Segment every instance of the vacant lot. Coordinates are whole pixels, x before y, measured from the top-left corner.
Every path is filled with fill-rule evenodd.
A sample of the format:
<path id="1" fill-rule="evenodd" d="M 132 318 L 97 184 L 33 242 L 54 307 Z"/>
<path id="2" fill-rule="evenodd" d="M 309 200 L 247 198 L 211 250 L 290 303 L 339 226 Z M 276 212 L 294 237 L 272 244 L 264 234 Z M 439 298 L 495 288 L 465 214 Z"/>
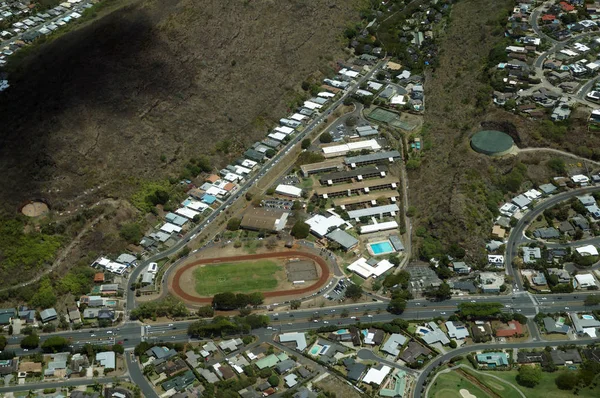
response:
<path id="1" fill-rule="evenodd" d="M 198 267 L 193 273 L 195 280 L 195 289 L 198 294 L 202 296 L 210 296 L 227 291 L 232 292 L 238 292 L 242 293 L 256 291 L 268 291 L 275 290 L 278 285 L 277 273 L 282 271 L 283 268 L 273 261 L 265 260 L 259 261 L 232 263 L 227 263 L 212 265 L 206 265 Z"/>

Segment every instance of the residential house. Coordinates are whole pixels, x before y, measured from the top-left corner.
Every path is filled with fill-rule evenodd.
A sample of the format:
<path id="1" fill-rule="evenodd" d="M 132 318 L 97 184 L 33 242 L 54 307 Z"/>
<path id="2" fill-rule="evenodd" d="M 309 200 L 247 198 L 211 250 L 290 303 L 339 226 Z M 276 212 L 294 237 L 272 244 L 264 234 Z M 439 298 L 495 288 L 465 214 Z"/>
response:
<path id="1" fill-rule="evenodd" d="M 399 358 L 407 364 L 416 362 L 422 356 L 427 356 L 431 354 L 431 350 L 414 341 L 411 341 L 406 348 L 402 353 Z"/>
<path id="2" fill-rule="evenodd" d="M 537 260 L 541 259 L 541 249 L 537 247 L 532 248 L 530 247 L 524 247 L 523 249 L 522 247 L 523 255 L 523 261 L 527 264 L 532 264 L 537 262 Z"/>
<path id="3" fill-rule="evenodd" d="M 0 376 L 4 376 L 12 374 L 17 372 L 19 362 L 18 358 L 13 358 L 15 359 L 0 360 Z"/>
<path id="4" fill-rule="evenodd" d="M 447 321 L 445 324 L 447 328 L 449 337 L 458 340 L 464 339 L 469 336 L 469 332 L 466 326 L 457 322 L 451 321 Z"/>
<path id="5" fill-rule="evenodd" d="M 356 362 L 353 358 L 348 357 L 343 359 L 343 363 L 346 369 L 347 373 L 346 378 L 353 382 L 358 382 L 367 369 L 367 367 L 365 364 Z"/>
<path id="6" fill-rule="evenodd" d="M 384 344 L 379 350 L 395 357 L 399 355 L 401 347 L 406 343 L 407 339 L 406 337 L 402 335 L 397 333 L 392 333 Z"/>
<path id="7" fill-rule="evenodd" d="M 456 273 L 461 274 L 469 274 L 471 271 L 471 267 L 469 267 L 466 263 L 462 262 L 452 262 L 452 267 Z"/>
<path id="8" fill-rule="evenodd" d="M 508 321 L 508 327 L 501 328 L 496 330 L 496 337 L 511 337 L 518 336 L 516 337 L 523 335 L 523 327 L 520 322 L 512 320 L 514 321 Z"/>
<path id="9" fill-rule="evenodd" d="M 569 364 L 578 364 L 582 363 L 582 359 L 577 349 L 571 349 L 563 350 L 555 349 L 550 352 L 553 363 L 558 366 L 563 366 Z"/>
<path id="10" fill-rule="evenodd" d="M 549 228 L 540 228 L 533 232 L 534 237 L 544 239 L 556 239 L 560 238 L 560 232 L 552 227 Z"/>
<path id="11" fill-rule="evenodd" d="M 53 308 L 49 308 L 40 312 L 40 317 L 43 323 L 50 322 L 48 321 L 56 320 L 58 316 L 56 310 Z"/>
<path id="12" fill-rule="evenodd" d="M 489 368 L 504 367 L 509 365 L 508 357 L 506 353 L 502 352 L 489 352 L 487 353 L 477 354 L 476 357 L 477 362 L 481 365 L 485 365 Z"/>
<path id="13" fill-rule="evenodd" d="M 16 317 L 18 311 L 14 308 L 8 308 L 6 309 L 0 309 L 0 325 L 6 325 L 10 324 L 11 317 L 12 318 Z"/>

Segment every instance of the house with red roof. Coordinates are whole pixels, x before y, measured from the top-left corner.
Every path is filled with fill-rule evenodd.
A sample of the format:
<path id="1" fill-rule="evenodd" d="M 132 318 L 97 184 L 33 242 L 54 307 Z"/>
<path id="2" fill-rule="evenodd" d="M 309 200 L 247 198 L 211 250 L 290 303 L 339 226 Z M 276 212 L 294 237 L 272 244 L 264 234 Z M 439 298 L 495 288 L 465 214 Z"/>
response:
<path id="1" fill-rule="evenodd" d="M 546 15 L 542 15 L 541 19 L 542 21 L 547 23 L 552 22 L 555 20 L 556 20 L 556 16 L 552 14 L 544 14 Z"/>
<path id="2" fill-rule="evenodd" d="M 523 334 L 523 328 L 519 321 L 509 321 L 508 323 L 508 327 L 496 330 L 496 337 L 510 337 L 519 336 Z"/>
<path id="3" fill-rule="evenodd" d="M 574 11 L 576 7 L 564 1 L 563 1 L 559 3 L 563 11 L 568 12 Z"/>

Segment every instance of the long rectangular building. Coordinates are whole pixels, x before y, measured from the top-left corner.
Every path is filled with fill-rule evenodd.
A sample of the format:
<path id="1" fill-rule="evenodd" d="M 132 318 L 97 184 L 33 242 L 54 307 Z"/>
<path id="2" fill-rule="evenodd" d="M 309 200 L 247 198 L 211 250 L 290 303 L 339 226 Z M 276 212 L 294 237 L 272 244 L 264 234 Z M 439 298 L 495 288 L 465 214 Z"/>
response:
<path id="1" fill-rule="evenodd" d="M 348 212 L 348 216 L 353 219 L 359 219 L 362 217 L 366 217 L 377 216 L 381 217 L 388 214 L 395 215 L 399 210 L 397 203 L 388 205 L 374 207 L 349 211 Z"/>
<path id="2" fill-rule="evenodd" d="M 351 182 L 355 180 L 359 181 L 370 178 L 379 177 L 385 177 L 388 171 L 387 166 L 371 166 L 369 167 L 359 168 L 352 170 L 329 173 L 321 176 L 319 181 L 323 185 L 331 185 L 344 182 Z"/>
<path id="3" fill-rule="evenodd" d="M 309 177 L 310 175 L 333 171 L 338 171 L 343 169 L 344 164 L 342 159 L 332 159 L 316 163 L 301 165 L 301 169 L 304 177 Z"/>
<path id="4" fill-rule="evenodd" d="M 389 199 L 393 204 L 399 196 L 398 192 L 394 190 L 390 190 L 388 191 L 379 191 L 375 193 L 364 195 L 359 195 L 347 197 L 339 197 L 334 199 L 333 202 L 334 206 L 339 206 L 345 209 L 345 208 L 349 206 L 369 204 L 373 206 L 377 204 L 377 199 L 382 198 Z"/>
<path id="5" fill-rule="evenodd" d="M 354 194 L 359 194 L 363 193 L 367 194 L 371 191 L 389 189 L 396 189 L 398 186 L 398 179 L 394 177 L 383 177 L 385 178 L 368 180 L 357 183 L 342 184 L 333 186 L 319 187 L 315 189 L 315 194 L 320 197 L 325 198 L 340 196 L 350 196 Z"/>
<path id="6" fill-rule="evenodd" d="M 364 149 L 371 150 L 375 151 L 381 149 L 381 147 L 375 138 L 370 140 L 367 140 L 347 143 L 347 144 L 336 145 L 324 147 L 322 149 L 324 156 L 327 158 L 342 156 L 346 155 L 349 151 L 359 151 Z"/>
<path id="7" fill-rule="evenodd" d="M 353 168 L 357 167 L 371 164 L 386 163 L 392 163 L 397 160 L 401 158 L 401 154 L 396 150 L 392 151 L 378 152 L 365 155 L 361 155 L 352 157 L 346 157 L 343 162 L 348 166 Z"/>

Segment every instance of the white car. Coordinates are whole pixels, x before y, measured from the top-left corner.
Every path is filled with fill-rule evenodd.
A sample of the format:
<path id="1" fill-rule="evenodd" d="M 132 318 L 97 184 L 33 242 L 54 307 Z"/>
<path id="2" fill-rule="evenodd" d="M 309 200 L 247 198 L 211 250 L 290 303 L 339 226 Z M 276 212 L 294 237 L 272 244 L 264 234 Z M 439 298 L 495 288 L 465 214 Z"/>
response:
<path id="1" fill-rule="evenodd" d="M 111 334 L 114 332 L 110 330 L 106 332 L 108 333 L 106 334 Z"/>
<path id="2" fill-rule="evenodd" d="M 167 327 L 172 327 L 173 325 L 173 323 L 171 323 L 167 325 L 169 326 Z"/>
<path id="3" fill-rule="evenodd" d="M 96 337 L 96 335 L 95 334 L 91 334 L 90 337 Z"/>
<path id="4" fill-rule="evenodd" d="M 373 315 L 368 315 L 368 318 L 373 318 Z"/>
<path id="5" fill-rule="evenodd" d="M 319 321 L 315 319 L 316 320 L 313 320 L 314 323 L 318 323 Z"/>
<path id="6" fill-rule="evenodd" d="M 569 307 L 565 307 L 565 310 L 569 310 Z"/>
<path id="7" fill-rule="evenodd" d="M 355 316 L 351 316 L 350 319 L 354 319 L 353 320 L 357 318 Z"/>

